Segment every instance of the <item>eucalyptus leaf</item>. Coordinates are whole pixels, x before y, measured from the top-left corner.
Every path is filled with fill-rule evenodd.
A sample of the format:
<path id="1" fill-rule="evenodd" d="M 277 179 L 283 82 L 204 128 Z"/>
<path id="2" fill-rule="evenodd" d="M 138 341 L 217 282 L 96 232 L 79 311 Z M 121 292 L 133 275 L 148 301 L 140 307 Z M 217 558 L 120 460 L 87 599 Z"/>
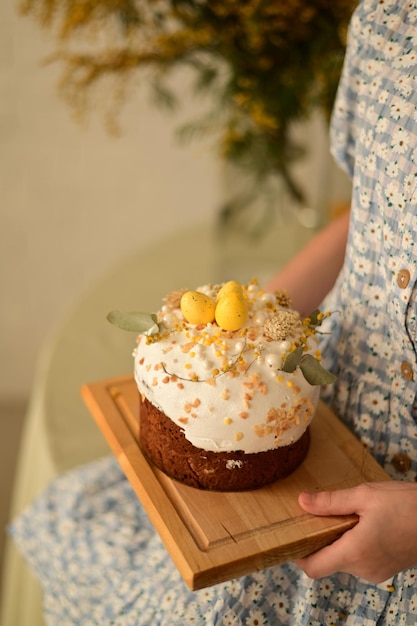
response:
<path id="1" fill-rule="evenodd" d="M 310 326 L 317 326 L 321 325 L 322 321 L 322 319 L 319 319 L 320 310 L 319 309 L 315 309 L 308 317 L 310 320 Z"/>
<path id="2" fill-rule="evenodd" d="M 303 346 L 300 346 L 288 354 L 284 361 L 282 368 L 285 372 L 291 373 L 295 371 L 296 368 L 299 364 L 301 360 L 303 354 L 303 350 L 304 350 Z"/>
<path id="3" fill-rule="evenodd" d="M 319 385 L 330 384 L 336 381 L 337 377 L 326 369 L 311 355 L 305 355 L 301 360 L 299 364 L 301 370 L 307 382 L 313 385 Z"/>
<path id="4" fill-rule="evenodd" d="M 116 310 L 111 312 L 107 315 L 107 319 L 110 323 L 123 330 L 132 331 L 149 335 L 155 334 L 159 332 L 159 327 L 157 321 L 156 315 L 144 312 L 121 312 Z"/>

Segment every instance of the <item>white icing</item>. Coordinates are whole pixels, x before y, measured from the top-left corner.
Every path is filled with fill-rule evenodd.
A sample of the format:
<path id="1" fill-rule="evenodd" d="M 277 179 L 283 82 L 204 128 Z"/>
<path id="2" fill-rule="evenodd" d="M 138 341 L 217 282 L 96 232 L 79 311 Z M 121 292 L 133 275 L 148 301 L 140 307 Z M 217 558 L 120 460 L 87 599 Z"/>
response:
<path id="1" fill-rule="evenodd" d="M 307 383 L 298 367 L 292 374 L 280 371 L 285 353 L 291 348 L 292 342 L 305 332 L 301 323 L 296 336 L 284 341 L 267 341 L 263 336 L 263 323 L 258 323 L 261 318 L 265 320 L 281 309 L 272 294 L 263 294 L 256 285 L 250 284 L 247 290 L 249 307 L 248 320 L 241 331 L 223 331 L 213 322 L 200 328 L 184 322 L 180 310 L 169 311 L 165 305 L 158 318 L 164 328 L 155 342 L 141 335 L 134 353 L 134 372 L 139 391 L 181 428 L 189 441 L 196 447 L 212 451 L 241 451 L 254 453 L 290 444 L 299 439 L 312 419 L 319 397 L 320 389 Z M 314 353 L 317 348 L 317 339 L 313 336 L 307 339 L 307 352 Z M 215 289 L 210 285 L 197 289 L 215 298 Z"/>

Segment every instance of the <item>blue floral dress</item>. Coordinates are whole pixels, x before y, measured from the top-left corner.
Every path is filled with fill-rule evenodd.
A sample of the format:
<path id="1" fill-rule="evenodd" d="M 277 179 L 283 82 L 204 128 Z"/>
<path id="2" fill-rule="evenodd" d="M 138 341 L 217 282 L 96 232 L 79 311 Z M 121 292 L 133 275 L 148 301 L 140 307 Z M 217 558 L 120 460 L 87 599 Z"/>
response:
<path id="1" fill-rule="evenodd" d="M 353 178 L 353 196 L 350 233 L 344 268 L 325 306 L 341 313 L 332 317 L 332 334 L 324 338 L 327 364 L 339 377 L 327 399 L 393 478 L 415 482 L 417 474 L 417 438 L 416 363 L 417 193 L 417 2 L 402 0 L 363 0 L 352 18 L 348 51 L 332 123 L 332 144 L 335 157 Z M 195 592 L 189 592 L 114 459 L 110 458 L 73 471 L 55 481 L 10 528 L 16 542 L 42 582 L 45 601 L 45 619 L 50 626 L 165 625 L 245 625 L 339 626 L 409 625 L 417 623 L 416 568 L 405 571 L 377 586 L 343 573 L 315 581 L 308 578 L 292 562 Z"/>

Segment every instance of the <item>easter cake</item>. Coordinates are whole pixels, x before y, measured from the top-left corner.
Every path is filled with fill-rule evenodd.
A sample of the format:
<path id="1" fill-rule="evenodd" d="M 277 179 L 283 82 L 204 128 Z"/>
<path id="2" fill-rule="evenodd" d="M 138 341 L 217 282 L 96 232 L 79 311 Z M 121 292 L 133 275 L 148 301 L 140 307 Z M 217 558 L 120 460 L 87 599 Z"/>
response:
<path id="1" fill-rule="evenodd" d="M 317 406 L 321 384 L 333 381 L 334 377 L 321 366 L 317 337 L 318 328 L 326 316 L 317 311 L 304 320 L 292 309 L 289 296 L 286 292 L 266 293 L 253 281 L 244 286 L 232 280 L 222 285 L 205 285 L 194 291 L 184 290 L 173 292 L 166 297 L 160 311 L 152 315 L 111 313 L 109 320 L 126 329 L 140 329 L 134 354 L 134 372 L 140 399 L 140 445 L 149 460 L 171 477 L 192 486 L 209 490 L 231 491 L 257 488 L 289 475 L 302 463 L 309 449 L 309 426 Z"/>

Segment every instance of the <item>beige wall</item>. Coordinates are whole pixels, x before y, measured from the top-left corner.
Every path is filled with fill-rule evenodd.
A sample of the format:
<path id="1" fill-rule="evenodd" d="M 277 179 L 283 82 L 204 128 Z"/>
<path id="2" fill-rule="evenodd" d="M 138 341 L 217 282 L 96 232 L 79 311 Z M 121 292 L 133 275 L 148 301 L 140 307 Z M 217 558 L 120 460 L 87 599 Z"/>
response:
<path id="1" fill-rule="evenodd" d="M 77 296 L 97 277 L 116 260 L 134 250 L 192 222 L 208 219 L 217 203 L 217 171 L 213 152 L 208 144 L 197 142 L 185 148 L 179 146 L 172 131 L 176 126 L 172 116 L 154 110 L 145 94 L 131 101 L 122 119 L 124 133 L 119 140 L 107 135 L 99 117 L 93 118 L 89 126 L 83 129 L 75 123 L 67 106 L 56 94 L 58 67 L 40 67 L 40 62 L 53 48 L 49 35 L 28 18 L 19 17 L 15 11 L 16 1 L 6 0 L 0 3 L 0 397 L 25 396 L 29 390 L 38 351 L 45 338 Z"/>
<path id="2" fill-rule="evenodd" d="M 0 1 L 0 400 L 26 396 L 30 388 L 39 350 L 45 339 L 79 295 L 112 264 L 137 249 L 164 237 L 174 231 L 212 218 L 223 194 L 226 177 L 221 175 L 211 140 L 197 142 L 181 148 L 173 135 L 180 120 L 153 108 L 144 90 L 130 101 L 122 117 L 123 135 L 118 139 L 111 138 L 106 132 L 99 116 L 92 117 L 88 126 L 83 129 L 73 120 L 69 109 L 56 92 L 59 70 L 56 66 L 41 67 L 41 61 L 54 49 L 50 36 L 29 19 L 17 16 L 15 0 Z M 344 177 L 331 166 L 323 123 L 315 122 L 297 129 L 301 138 L 308 136 L 312 158 L 297 168 L 299 175 L 319 201 L 346 198 L 350 190 Z M 195 102 L 179 116 L 188 120 L 199 113 Z"/>

